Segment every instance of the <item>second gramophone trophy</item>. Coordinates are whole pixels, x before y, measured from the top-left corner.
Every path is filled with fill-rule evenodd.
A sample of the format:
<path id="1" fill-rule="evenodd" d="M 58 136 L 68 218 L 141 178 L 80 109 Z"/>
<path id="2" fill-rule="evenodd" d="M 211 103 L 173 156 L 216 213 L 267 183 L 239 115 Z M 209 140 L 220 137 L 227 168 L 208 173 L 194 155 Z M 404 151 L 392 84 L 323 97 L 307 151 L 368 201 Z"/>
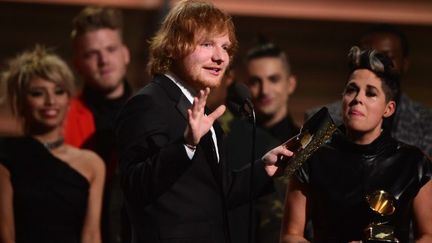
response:
<path id="1" fill-rule="evenodd" d="M 390 220 L 396 209 L 395 205 L 396 199 L 389 193 L 382 190 L 378 190 L 373 192 L 366 196 L 366 199 L 372 212 L 373 217 L 372 221 L 365 230 L 365 242 L 372 243 L 381 243 L 385 242 L 392 243 L 398 243 L 399 241 L 394 235 L 394 228 L 389 224 Z"/>

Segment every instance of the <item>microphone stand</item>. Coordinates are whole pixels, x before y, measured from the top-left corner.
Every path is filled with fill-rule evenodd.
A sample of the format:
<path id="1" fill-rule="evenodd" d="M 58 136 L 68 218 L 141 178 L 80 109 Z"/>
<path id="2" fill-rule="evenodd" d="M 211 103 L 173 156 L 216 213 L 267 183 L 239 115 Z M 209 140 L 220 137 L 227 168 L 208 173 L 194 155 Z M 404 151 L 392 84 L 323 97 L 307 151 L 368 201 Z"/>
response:
<path id="1" fill-rule="evenodd" d="M 253 105 L 250 99 L 246 99 L 246 103 L 244 105 L 250 110 L 246 113 L 250 114 L 248 116 L 249 120 L 252 124 L 252 147 L 250 156 L 250 181 L 249 202 L 249 212 L 248 233 L 248 243 L 252 243 L 253 235 L 253 225 L 254 205 L 253 185 L 254 171 L 254 166 L 256 150 L 256 117 Z"/>

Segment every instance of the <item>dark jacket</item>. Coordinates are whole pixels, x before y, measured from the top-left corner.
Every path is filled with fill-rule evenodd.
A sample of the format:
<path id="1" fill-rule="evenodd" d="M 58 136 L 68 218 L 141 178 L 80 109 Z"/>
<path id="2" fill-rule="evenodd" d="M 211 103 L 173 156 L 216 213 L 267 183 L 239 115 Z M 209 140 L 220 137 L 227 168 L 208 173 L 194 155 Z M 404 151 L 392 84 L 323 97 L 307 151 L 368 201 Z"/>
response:
<path id="1" fill-rule="evenodd" d="M 310 212 L 314 228 L 314 242 L 344 242 L 360 240 L 364 237 L 364 230 L 370 223 L 383 222 L 390 226 L 394 227 L 395 236 L 402 242 L 408 242 L 409 231 L 412 214 L 412 202 L 420 189 L 431 179 L 432 173 L 431 161 L 418 148 L 396 141 L 385 131 L 369 145 L 360 145 L 353 143 L 343 134 L 335 135 L 331 142 L 316 151 L 297 173 L 298 178 L 306 187 Z M 394 204 L 396 210 L 391 216 L 379 216 L 370 209 L 366 197 L 371 195 L 378 190 L 382 190 L 392 195 L 396 200 Z"/>
<path id="2" fill-rule="evenodd" d="M 227 215 L 228 208 L 241 204 L 247 201 L 249 194 L 249 169 L 242 170 L 235 173 L 228 172 L 223 149 L 223 133 L 216 122 L 213 126 L 216 132 L 220 157 L 220 163 L 216 160 L 210 136 L 210 132 L 203 137 L 198 145 L 192 160 L 188 158 L 184 145 L 183 134 L 187 124 L 187 110 L 191 105 L 178 87 L 165 76 L 157 76 L 150 83 L 129 100 L 118 117 L 116 129 L 118 136 L 120 148 L 120 165 L 122 176 L 122 184 L 126 200 L 126 205 L 132 226 L 133 242 L 198 242 L 211 242 L 218 243 L 229 242 Z M 272 182 L 265 172 L 262 161 L 257 161 L 254 168 L 256 181 L 255 186 L 256 195 L 264 192 Z"/>

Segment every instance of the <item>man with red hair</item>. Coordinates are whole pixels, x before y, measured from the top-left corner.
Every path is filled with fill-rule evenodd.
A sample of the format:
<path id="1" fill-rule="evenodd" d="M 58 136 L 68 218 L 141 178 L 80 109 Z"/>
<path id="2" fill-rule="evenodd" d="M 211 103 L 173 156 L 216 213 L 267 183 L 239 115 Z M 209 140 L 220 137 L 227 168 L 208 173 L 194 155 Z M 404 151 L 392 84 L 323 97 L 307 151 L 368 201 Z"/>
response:
<path id="1" fill-rule="evenodd" d="M 229 15 L 218 9 L 208 2 L 197 0 L 185 0 L 179 2 L 168 14 L 150 45 L 150 58 L 149 67 L 153 80 L 128 101 L 117 121 L 117 132 L 120 149 L 120 164 L 126 207 L 131 221 L 133 242 L 197 242 L 219 243 L 230 242 L 227 218 L 227 209 L 247 202 L 249 195 L 250 167 L 233 173 L 228 172 L 223 149 L 224 145 L 222 131 L 216 120 L 226 109 L 222 104 L 211 113 L 206 113 L 206 101 L 211 89 L 218 86 L 237 46 L 233 23 Z M 280 156 L 290 157 L 293 153 L 280 146 L 270 151 L 254 164 L 254 195 L 257 196 L 272 188 L 272 177 L 278 169 L 276 162 Z"/>

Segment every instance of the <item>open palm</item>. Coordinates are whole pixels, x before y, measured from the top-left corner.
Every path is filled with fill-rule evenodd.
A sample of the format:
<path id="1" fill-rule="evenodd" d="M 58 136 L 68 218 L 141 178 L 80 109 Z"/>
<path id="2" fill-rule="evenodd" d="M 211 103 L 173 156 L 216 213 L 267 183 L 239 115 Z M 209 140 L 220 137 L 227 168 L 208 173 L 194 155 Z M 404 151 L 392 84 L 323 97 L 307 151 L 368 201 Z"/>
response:
<path id="1" fill-rule="evenodd" d="M 220 106 L 210 114 L 206 115 L 205 112 L 205 107 L 207 98 L 210 92 L 209 87 L 204 90 L 200 90 L 198 96 L 194 98 L 192 106 L 188 111 L 188 125 L 185 131 L 184 135 L 186 143 L 190 145 L 195 146 L 199 143 L 200 139 L 209 131 L 213 124 L 215 120 L 219 118 L 223 114 L 225 110 L 225 106 L 223 105 Z"/>

